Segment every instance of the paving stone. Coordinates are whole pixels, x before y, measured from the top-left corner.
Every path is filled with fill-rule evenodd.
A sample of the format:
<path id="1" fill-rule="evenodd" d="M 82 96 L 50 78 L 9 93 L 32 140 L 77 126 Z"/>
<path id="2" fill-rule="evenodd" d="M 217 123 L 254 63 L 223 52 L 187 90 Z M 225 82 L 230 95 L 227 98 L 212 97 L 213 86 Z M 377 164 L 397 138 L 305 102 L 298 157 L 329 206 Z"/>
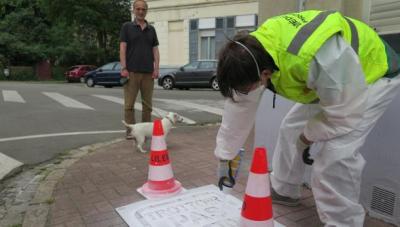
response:
<path id="1" fill-rule="evenodd" d="M 115 210 L 116 208 L 145 199 L 135 190 L 147 181 L 149 155 L 133 151 L 132 142 L 122 139 L 83 147 L 64 155 L 57 162 L 41 165 L 36 168 L 26 170 L 6 182 L 0 183 L 0 226 L 7 226 L 21 224 L 38 227 L 51 226 L 75 227 L 84 226 L 127 226 Z M 181 127 L 172 130 L 168 136 L 167 142 L 175 178 L 181 182 L 186 189 L 217 183 L 216 170 L 217 162 L 213 153 L 218 126 L 208 126 L 206 127 Z M 302 192 L 301 205 L 297 207 L 286 207 L 281 205 L 273 204 L 274 219 L 289 227 L 295 226 L 306 227 L 322 226 L 316 212 L 315 203 L 310 190 L 305 187 Z M 245 153 L 239 177 L 233 195 L 239 199 L 243 198 L 247 182 L 249 168 L 251 163 L 253 135 L 250 135 L 245 145 Z M 387 227 L 391 225 L 367 216 L 365 227 Z"/>
<path id="2" fill-rule="evenodd" d="M 27 212 L 24 217 L 23 225 L 21 226 L 26 227 L 39 227 L 44 226 L 44 225 L 47 221 L 48 214 L 49 210 L 49 206 L 44 204 L 41 204 L 37 205 L 31 205 L 29 210 Z"/>

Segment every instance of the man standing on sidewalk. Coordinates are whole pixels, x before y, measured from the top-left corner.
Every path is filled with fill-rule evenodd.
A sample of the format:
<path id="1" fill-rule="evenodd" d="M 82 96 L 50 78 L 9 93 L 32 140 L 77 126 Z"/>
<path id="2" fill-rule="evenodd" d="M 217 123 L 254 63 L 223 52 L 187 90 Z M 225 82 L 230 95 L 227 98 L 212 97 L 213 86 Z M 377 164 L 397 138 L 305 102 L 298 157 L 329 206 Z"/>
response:
<path id="1" fill-rule="evenodd" d="M 120 52 L 121 76 L 128 79 L 124 86 L 124 112 L 125 122 L 129 124 L 135 124 L 134 104 L 139 90 L 141 95 L 143 108 L 142 113 L 142 122 L 151 122 L 152 103 L 152 99 L 154 83 L 154 79 L 158 78 L 159 72 L 159 55 L 158 44 L 159 44 L 156 32 L 153 26 L 149 25 L 145 18 L 148 6 L 145 0 L 135 0 L 133 3 L 133 11 L 135 18 L 133 22 L 127 22 L 123 24 L 120 34 Z M 131 131 L 127 127 L 126 136 L 127 139 L 132 139 Z"/>

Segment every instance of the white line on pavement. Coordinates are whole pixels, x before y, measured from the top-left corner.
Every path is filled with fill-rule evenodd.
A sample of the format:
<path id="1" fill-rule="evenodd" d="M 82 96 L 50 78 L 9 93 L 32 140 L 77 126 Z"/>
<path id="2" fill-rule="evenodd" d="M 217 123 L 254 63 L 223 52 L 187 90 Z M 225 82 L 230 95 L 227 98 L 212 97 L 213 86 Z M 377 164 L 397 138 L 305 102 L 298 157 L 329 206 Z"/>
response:
<path id="1" fill-rule="evenodd" d="M 87 105 L 75 100 L 61 94 L 53 92 L 41 92 L 45 95 L 58 102 L 63 105 L 67 107 L 83 109 L 95 110 L 93 108 Z"/>
<path id="2" fill-rule="evenodd" d="M 124 105 L 124 100 L 121 98 L 112 96 L 102 95 L 92 95 L 95 97 L 110 101 L 118 104 Z"/>
<path id="3" fill-rule="evenodd" d="M 2 179 L 14 170 L 24 164 L 8 156 L 3 154 L 0 151 L 0 180 Z"/>
<path id="4" fill-rule="evenodd" d="M 106 100 L 117 103 L 123 105 L 124 105 L 124 99 L 118 97 L 103 95 L 93 95 L 93 96 Z M 153 111 L 154 110 L 151 114 L 157 117 L 163 117 L 161 116 L 157 116 L 160 114 L 164 116 L 166 116 L 168 112 L 168 111 L 163 110 L 158 108 L 153 107 Z M 182 116 L 183 120 L 184 123 L 191 124 L 195 124 L 197 123 L 193 120 Z M 142 111 L 142 104 L 138 102 L 136 102 L 135 105 L 135 109 Z"/>
<path id="5" fill-rule="evenodd" d="M 25 103 L 25 100 L 19 95 L 17 91 L 13 90 L 3 90 L 2 92 L 4 101 L 8 102 L 12 102 Z"/>
<path id="6" fill-rule="evenodd" d="M 158 99 L 154 99 L 154 100 L 168 103 L 175 104 L 187 107 L 192 108 L 198 109 L 202 111 L 211 113 L 222 116 L 223 114 L 223 109 L 212 107 L 205 105 L 198 104 L 191 102 L 179 100 Z"/>
<path id="7" fill-rule="evenodd" d="M 52 137 L 68 136 L 81 135 L 99 134 L 103 134 L 120 133 L 125 132 L 125 130 L 107 130 L 103 131 L 88 131 L 76 132 L 58 133 L 44 134 L 34 135 L 22 136 L 16 137 L 0 138 L 0 142 L 4 142 L 20 140 L 31 139 L 43 138 Z"/>

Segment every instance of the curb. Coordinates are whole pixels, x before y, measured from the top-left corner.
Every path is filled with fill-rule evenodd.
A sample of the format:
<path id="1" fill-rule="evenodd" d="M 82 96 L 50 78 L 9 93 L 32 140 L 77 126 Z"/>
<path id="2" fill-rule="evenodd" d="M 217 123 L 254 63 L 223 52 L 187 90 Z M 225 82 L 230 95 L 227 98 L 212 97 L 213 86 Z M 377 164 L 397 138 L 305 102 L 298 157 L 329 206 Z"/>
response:
<path id="1" fill-rule="evenodd" d="M 27 209 L 23 218 L 22 227 L 42 227 L 46 226 L 47 221 L 50 209 L 50 205 L 54 202 L 53 192 L 58 182 L 64 175 L 68 167 L 69 167 L 77 161 L 83 157 L 91 153 L 104 146 L 106 146 L 126 140 L 119 138 L 111 141 L 93 144 L 69 151 L 64 155 L 60 157 L 58 163 L 56 159 L 52 164 L 48 164 L 44 166 L 39 167 L 39 169 L 45 169 L 47 174 L 44 175 L 35 193 L 33 199 L 29 203 L 28 209 Z"/>

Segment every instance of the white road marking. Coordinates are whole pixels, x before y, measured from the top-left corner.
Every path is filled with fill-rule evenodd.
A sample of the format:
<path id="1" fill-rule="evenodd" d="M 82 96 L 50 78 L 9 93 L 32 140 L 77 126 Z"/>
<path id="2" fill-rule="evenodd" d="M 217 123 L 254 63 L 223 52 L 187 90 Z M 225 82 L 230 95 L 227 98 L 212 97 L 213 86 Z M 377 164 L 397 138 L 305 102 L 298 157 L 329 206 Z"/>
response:
<path id="1" fill-rule="evenodd" d="M 158 99 L 157 99 L 153 99 L 155 100 L 177 105 L 181 105 L 186 107 L 198 109 L 202 111 L 211 113 L 222 116 L 223 114 L 223 109 L 212 107 L 205 105 L 198 104 L 191 102 L 179 100 Z"/>
<path id="2" fill-rule="evenodd" d="M 122 133 L 126 131 L 124 130 L 106 130 L 104 131 L 88 131 L 76 132 L 58 133 L 44 134 L 34 135 L 22 136 L 16 137 L 0 138 L 0 142 L 4 142 L 29 139 L 45 138 L 52 137 L 69 136 L 82 135 L 99 134 L 103 134 Z"/>
<path id="3" fill-rule="evenodd" d="M 25 100 L 19 95 L 17 91 L 13 90 L 3 90 L 2 92 L 4 101 L 9 102 L 25 103 Z"/>
<path id="4" fill-rule="evenodd" d="M 2 179 L 14 170 L 22 165 L 24 164 L 18 161 L 8 156 L 3 154 L 0 151 L 0 180 Z"/>
<path id="5" fill-rule="evenodd" d="M 94 110 L 93 108 L 87 105 L 75 100 L 63 95 L 59 93 L 53 92 L 41 92 L 45 95 L 58 102 L 66 107 L 83 109 Z"/>
<path id="6" fill-rule="evenodd" d="M 118 104 L 124 105 L 124 99 L 118 97 L 103 95 L 92 95 L 95 97 L 110 101 Z"/>
<path id="7" fill-rule="evenodd" d="M 117 103 L 123 105 L 124 105 L 124 99 L 122 98 L 112 96 L 102 95 L 93 95 L 93 96 L 106 100 Z M 154 110 L 151 114 L 157 117 L 162 117 L 158 115 L 166 116 L 168 112 L 168 111 L 163 110 L 158 108 L 153 107 L 153 111 Z M 197 123 L 193 120 L 182 116 L 183 120 L 184 123 L 191 124 L 195 124 Z M 136 102 L 135 105 L 135 109 L 142 111 L 142 104 L 138 102 Z"/>

